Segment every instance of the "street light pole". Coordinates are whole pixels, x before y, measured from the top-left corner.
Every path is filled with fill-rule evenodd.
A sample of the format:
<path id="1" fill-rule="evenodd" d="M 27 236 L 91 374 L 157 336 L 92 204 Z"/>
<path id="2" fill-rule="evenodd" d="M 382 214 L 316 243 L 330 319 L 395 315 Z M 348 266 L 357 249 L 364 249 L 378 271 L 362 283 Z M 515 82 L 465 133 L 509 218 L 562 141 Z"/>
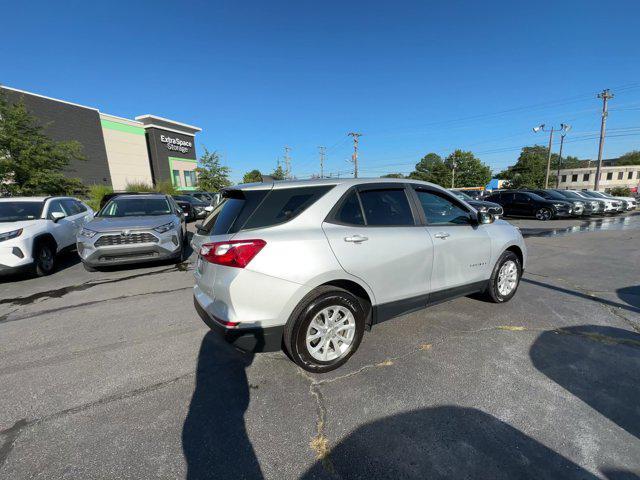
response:
<path id="1" fill-rule="evenodd" d="M 556 183 L 556 188 L 559 188 L 560 177 L 560 173 L 562 160 L 562 155 L 564 139 L 566 135 L 567 134 L 561 134 L 561 138 L 559 154 Z"/>
<path id="2" fill-rule="evenodd" d="M 552 127 L 550 131 L 549 143 L 548 148 L 548 152 L 547 165 L 545 177 L 545 189 L 549 188 L 548 187 L 548 182 L 550 174 L 551 156 L 554 131 L 554 127 Z"/>

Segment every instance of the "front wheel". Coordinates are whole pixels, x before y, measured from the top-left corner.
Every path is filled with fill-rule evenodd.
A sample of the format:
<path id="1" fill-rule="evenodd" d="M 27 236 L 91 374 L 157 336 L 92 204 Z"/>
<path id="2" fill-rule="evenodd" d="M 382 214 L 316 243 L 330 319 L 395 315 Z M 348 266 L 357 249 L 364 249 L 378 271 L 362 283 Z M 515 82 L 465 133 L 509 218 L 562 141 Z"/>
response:
<path id="1" fill-rule="evenodd" d="M 518 287 L 522 272 L 522 267 L 519 259 L 516 254 L 510 251 L 505 251 L 501 256 L 495 266 L 489 282 L 487 293 L 490 300 L 496 303 L 503 303 L 509 301 L 515 294 Z"/>
<path id="2" fill-rule="evenodd" d="M 42 243 L 37 248 L 34 255 L 35 261 L 35 271 L 38 276 L 45 276 L 50 274 L 54 271 L 55 265 L 55 251 L 50 243 Z"/>
<path id="3" fill-rule="evenodd" d="M 536 219 L 543 221 L 546 221 L 551 219 L 553 215 L 551 211 L 547 208 L 541 208 L 536 211 L 535 215 Z"/>
<path id="4" fill-rule="evenodd" d="M 317 289 L 302 300 L 296 309 L 285 327 L 284 340 L 285 346 L 293 361 L 302 368 L 310 372 L 321 373 L 333 370 L 344 364 L 357 349 L 362 339 L 365 325 L 365 313 L 359 300 L 347 291 L 333 286 L 328 286 Z"/>

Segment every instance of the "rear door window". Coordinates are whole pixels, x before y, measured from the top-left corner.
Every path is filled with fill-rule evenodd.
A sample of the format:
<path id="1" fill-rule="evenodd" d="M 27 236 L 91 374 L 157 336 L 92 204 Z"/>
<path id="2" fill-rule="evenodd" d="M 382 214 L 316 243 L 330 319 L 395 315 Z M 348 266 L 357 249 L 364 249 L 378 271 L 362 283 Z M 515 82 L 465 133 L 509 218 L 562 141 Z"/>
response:
<path id="1" fill-rule="evenodd" d="M 415 225 L 414 219 L 408 199 L 403 187 L 396 189 L 380 189 L 364 190 L 359 193 L 360 198 L 364 212 L 365 221 L 368 226 L 392 226 Z"/>
<path id="2" fill-rule="evenodd" d="M 344 200 L 334 216 L 333 220 L 341 224 L 352 225 L 364 225 L 365 223 L 361 207 L 355 190 L 353 190 Z"/>

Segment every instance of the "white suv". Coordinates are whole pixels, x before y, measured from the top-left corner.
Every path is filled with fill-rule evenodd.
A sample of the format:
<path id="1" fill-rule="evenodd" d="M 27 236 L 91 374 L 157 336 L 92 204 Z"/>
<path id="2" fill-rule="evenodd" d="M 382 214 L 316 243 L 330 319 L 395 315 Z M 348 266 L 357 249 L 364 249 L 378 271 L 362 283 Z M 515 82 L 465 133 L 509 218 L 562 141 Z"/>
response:
<path id="1" fill-rule="evenodd" d="M 0 272 L 13 271 L 23 268 L 33 266 L 37 274 L 41 276 L 51 274 L 55 267 L 55 258 L 58 253 L 75 247 L 77 233 L 87 221 L 93 218 L 94 211 L 80 200 L 70 197 L 14 197 L 12 198 L 0 198 Z"/>
<path id="2" fill-rule="evenodd" d="M 379 322 L 456 297 L 482 292 L 495 302 L 507 302 L 515 294 L 526 260 L 526 250 L 520 230 L 503 220 L 496 220 L 489 212 L 480 212 L 442 188 L 429 183 L 399 179 L 336 179 L 239 185 L 223 190 L 223 199 L 194 235 L 192 244 L 198 255 L 194 293 L 196 310 L 208 325 L 242 350 L 263 351 L 285 348 L 295 362 L 308 371 L 325 372 L 342 365 L 357 348 L 366 329 Z"/>

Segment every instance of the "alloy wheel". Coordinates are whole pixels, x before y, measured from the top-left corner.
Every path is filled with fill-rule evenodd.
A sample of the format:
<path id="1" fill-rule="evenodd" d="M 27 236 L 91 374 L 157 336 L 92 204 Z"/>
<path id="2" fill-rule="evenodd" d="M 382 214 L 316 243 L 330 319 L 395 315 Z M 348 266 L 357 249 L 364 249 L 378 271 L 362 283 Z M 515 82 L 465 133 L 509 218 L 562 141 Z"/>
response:
<path id="1" fill-rule="evenodd" d="M 501 296 L 506 297 L 515 289 L 518 279 L 518 268 L 515 262 L 511 260 L 507 260 L 501 267 L 498 274 L 497 289 Z"/>
<path id="2" fill-rule="evenodd" d="M 352 312 L 344 306 L 338 305 L 333 305 L 323 309 L 314 316 L 307 329 L 305 343 L 309 354 L 316 360 L 326 362 L 332 361 L 345 355 L 351 350 L 352 344 L 355 336 L 356 324 L 355 318 Z"/>

